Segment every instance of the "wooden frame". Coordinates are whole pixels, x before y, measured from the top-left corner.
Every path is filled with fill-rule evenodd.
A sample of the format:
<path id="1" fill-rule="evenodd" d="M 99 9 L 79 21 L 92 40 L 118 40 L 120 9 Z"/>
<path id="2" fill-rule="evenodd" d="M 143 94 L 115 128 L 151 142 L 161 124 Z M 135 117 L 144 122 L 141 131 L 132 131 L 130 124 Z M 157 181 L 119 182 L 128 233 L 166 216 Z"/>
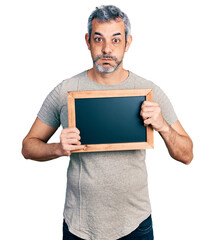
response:
<path id="1" fill-rule="evenodd" d="M 125 97 L 129 97 L 144 96 L 146 101 L 151 101 L 153 100 L 153 96 L 152 89 L 126 89 L 124 90 L 112 90 L 90 91 L 71 91 L 67 93 L 68 109 L 68 124 L 70 128 L 72 128 L 76 127 L 76 116 L 75 101 L 76 99 L 93 98 L 104 98 Z M 87 144 L 85 149 L 84 150 L 80 150 L 72 151 L 72 153 L 75 152 L 88 152 L 109 151 L 126 150 L 145 149 L 152 148 L 154 147 L 153 142 L 153 129 L 149 126 L 144 128 L 146 128 L 146 137 L 147 141 L 145 142 L 133 142 L 119 143 L 97 144 Z"/>

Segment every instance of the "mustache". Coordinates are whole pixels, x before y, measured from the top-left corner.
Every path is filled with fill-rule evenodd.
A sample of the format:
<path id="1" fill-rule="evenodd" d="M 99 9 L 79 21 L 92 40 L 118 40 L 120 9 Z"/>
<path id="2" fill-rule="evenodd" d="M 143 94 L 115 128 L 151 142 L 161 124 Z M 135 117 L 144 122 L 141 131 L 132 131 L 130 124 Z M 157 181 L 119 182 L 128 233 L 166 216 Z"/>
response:
<path id="1" fill-rule="evenodd" d="M 94 62 L 96 62 L 100 59 L 105 58 L 111 59 L 117 62 L 119 60 L 114 56 L 109 55 L 103 54 L 105 55 L 99 55 L 95 58 Z"/>

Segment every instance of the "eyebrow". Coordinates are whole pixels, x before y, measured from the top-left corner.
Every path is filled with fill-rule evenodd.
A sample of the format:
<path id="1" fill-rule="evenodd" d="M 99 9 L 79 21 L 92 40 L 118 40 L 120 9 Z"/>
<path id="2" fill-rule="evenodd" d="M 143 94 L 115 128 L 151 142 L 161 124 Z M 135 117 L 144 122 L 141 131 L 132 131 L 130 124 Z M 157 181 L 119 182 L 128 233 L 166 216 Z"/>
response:
<path id="1" fill-rule="evenodd" d="M 122 34 L 120 33 L 115 33 L 117 34 L 113 34 L 113 36 L 117 36 Z"/>
<path id="2" fill-rule="evenodd" d="M 102 34 L 98 32 L 95 32 L 94 35 L 97 35 L 102 36 Z"/>
<path id="3" fill-rule="evenodd" d="M 95 32 L 94 35 L 104 36 L 100 33 L 98 32 Z M 111 36 L 117 36 L 122 34 L 120 33 L 116 33 Z"/>

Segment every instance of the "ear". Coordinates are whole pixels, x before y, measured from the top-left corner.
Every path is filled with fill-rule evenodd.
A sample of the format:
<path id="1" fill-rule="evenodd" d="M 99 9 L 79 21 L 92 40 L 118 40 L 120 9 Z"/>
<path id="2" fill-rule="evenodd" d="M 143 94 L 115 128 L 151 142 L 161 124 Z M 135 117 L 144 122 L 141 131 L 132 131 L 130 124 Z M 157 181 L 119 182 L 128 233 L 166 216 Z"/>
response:
<path id="1" fill-rule="evenodd" d="M 90 49 L 89 36 L 89 34 L 87 32 L 85 35 L 85 39 L 88 49 L 89 51 Z"/>
<path id="2" fill-rule="evenodd" d="M 125 52 L 127 52 L 132 42 L 132 35 L 129 35 L 127 39 L 126 47 L 125 48 Z"/>

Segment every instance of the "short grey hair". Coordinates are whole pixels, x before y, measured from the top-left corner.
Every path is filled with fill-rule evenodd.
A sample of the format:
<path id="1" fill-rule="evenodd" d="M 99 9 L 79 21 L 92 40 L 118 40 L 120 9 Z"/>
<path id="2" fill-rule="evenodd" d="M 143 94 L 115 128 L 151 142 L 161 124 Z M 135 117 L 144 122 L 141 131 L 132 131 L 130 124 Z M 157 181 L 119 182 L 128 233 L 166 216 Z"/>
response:
<path id="1" fill-rule="evenodd" d="M 116 20 L 117 18 L 121 18 L 123 21 L 125 25 L 125 37 L 126 41 L 131 32 L 131 27 L 130 22 L 126 14 L 120 10 L 120 9 L 115 6 L 111 5 L 105 5 L 107 6 L 102 5 L 101 7 L 96 7 L 96 8 L 91 14 L 89 17 L 88 21 L 88 25 L 89 43 L 90 41 L 92 30 L 92 23 L 93 19 L 96 19 L 101 22 L 107 22 L 111 20 Z"/>

